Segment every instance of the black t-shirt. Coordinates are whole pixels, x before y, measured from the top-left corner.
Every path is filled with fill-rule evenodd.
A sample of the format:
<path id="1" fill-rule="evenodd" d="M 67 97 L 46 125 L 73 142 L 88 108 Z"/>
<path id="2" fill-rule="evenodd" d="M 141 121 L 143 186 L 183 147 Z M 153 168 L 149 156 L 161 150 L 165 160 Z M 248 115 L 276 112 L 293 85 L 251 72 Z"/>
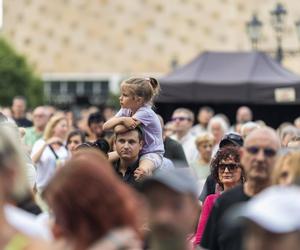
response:
<path id="1" fill-rule="evenodd" d="M 186 158 L 182 145 L 175 140 L 169 137 L 166 137 L 164 141 L 164 148 L 165 150 L 164 157 L 169 159 L 174 163 L 175 167 L 188 167 L 187 161 Z"/>
<path id="2" fill-rule="evenodd" d="M 215 194 L 216 186 L 217 183 L 213 176 L 210 174 L 207 178 L 202 190 L 202 191 L 199 198 L 200 201 L 204 202 L 207 196 L 211 194 Z"/>
<path id="3" fill-rule="evenodd" d="M 18 127 L 25 127 L 23 128 L 28 127 L 32 127 L 33 125 L 33 123 L 31 121 L 24 117 L 25 118 L 20 118 L 16 119 L 16 118 L 14 119 Z"/>
<path id="4" fill-rule="evenodd" d="M 132 164 L 128 166 L 127 170 L 126 171 L 124 177 L 122 174 L 119 169 L 120 169 L 120 160 L 114 162 L 113 166 L 118 175 L 123 179 L 123 181 L 134 187 L 137 187 L 138 183 L 135 179 L 134 176 L 134 172 L 139 166 L 139 160 L 138 160 Z"/>
<path id="5" fill-rule="evenodd" d="M 235 205 L 239 203 L 248 201 L 251 198 L 245 194 L 243 189 L 243 185 L 239 185 L 228 191 L 223 193 L 216 201 L 213 208 L 206 225 L 201 242 L 201 246 L 207 249 L 214 250 L 240 250 L 242 247 L 242 234 L 241 230 L 236 230 L 236 228 L 231 229 L 225 226 L 223 218 L 225 212 L 228 212 L 228 209 Z"/>

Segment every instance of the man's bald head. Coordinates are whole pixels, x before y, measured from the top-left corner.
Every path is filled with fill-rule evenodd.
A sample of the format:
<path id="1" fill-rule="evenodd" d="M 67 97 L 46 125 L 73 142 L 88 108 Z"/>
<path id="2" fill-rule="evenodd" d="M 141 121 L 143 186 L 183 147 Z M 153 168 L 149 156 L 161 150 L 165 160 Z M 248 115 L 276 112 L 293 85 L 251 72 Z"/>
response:
<path id="1" fill-rule="evenodd" d="M 49 114 L 45 108 L 44 106 L 39 106 L 35 108 L 33 112 L 33 123 L 36 130 L 41 132 L 45 130 L 44 129 L 49 119 Z"/>
<path id="2" fill-rule="evenodd" d="M 252 181 L 255 183 L 260 183 L 260 185 L 265 186 L 270 183 L 270 177 L 274 167 L 276 160 L 276 155 L 280 147 L 280 141 L 278 136 L 275 131 L 271 128 L 267 127 L 259 128 L 252 131 L 246 138 L 244 142 L 244 145 L 241 149 L 241 162 L 243 166 L 247 179 Z"/>
<path id="3" fill-rule="evenodd" d="M 244 145 L 246 146 L 252 141 L 255 139 L 263 140 L 265 140 L 263 139 L 272 140 L 277 150 L 280 148 L 280 140 L 275 130 L 269 127 L 260 127 L 262 128 L 258 128 L 250 132 L 248 136 L 245 138 Z"/>

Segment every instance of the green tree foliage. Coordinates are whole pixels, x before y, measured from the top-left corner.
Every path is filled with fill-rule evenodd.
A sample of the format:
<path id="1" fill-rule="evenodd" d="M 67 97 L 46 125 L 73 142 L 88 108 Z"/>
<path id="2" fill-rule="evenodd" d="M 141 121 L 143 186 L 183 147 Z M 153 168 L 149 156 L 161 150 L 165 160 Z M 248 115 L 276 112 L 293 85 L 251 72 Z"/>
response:
<path id="1" fill-rule="evenodd" d="M 19 95 L 25 96 L 28 102 L 28 106 L 34 107 L 35 106 L 42 103 L 43 99 L 43 85 L 41 80 L 38 76 L 34 74 L 33 69 L 29 66 L 24 57 L 20 55 L 2 38 L 0 38 L 0 105 L 5 106 L 11 105 L 12 99 L 14 96 Z"/>
<path id="2" fill-rule="evenodd" d="M 120 107 L 119 94 L 109 93 L 108 100 L 106 101 L 106 105 L 108 105 L 112 106 L 116 109 L 118 110 Z"/>

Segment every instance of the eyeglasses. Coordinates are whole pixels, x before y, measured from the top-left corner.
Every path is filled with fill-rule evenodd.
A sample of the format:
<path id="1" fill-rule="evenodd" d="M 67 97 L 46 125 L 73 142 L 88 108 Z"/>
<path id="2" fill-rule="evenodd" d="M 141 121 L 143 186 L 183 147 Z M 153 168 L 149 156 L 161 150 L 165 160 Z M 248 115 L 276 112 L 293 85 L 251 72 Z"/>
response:
<path id="1" fill-rule="evenodd" d="M 250 147 L 246 147 L 247 152 L 253 155 L 257 155 L 261 149 L 262 151 L 263 149 L 264 156 L 269 157 L 274 157 L 276 155 L 277 151 L 271 148 L 261 148 L 256 146 L 252 146 Z"/>
<path id="2" fill-rule="evenodd" d="M 219 164 L 218 167 L 219 171 L 223 173 L 225 170 L 227 168 L 229 172 L 233 172 L 234 171 L 241 166 L 240 164 L 236 163 L 232 163 L 230 164 Z"/>
<path id="3" fill-rule="evenodd" d="M 190 118 L 186 117 L 174 117 L 173 116 L 172 121 L 176 121 L 179 120 L 177 121 L 191 120 Z"/>
<path id="4" fill-rule="evenodd" d="M 45 114 L 33 114 L 33 117 L 36 118 L 36 117 L 40 118 L 45 116 Z"/>

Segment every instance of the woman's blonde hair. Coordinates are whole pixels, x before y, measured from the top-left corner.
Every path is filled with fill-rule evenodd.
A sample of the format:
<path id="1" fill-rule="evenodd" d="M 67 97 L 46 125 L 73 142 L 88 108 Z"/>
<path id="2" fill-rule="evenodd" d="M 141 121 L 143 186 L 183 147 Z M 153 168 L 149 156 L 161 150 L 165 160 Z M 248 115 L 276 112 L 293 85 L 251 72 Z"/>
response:
<path id="1" fill-rule="evenodd" d="M 195 142 L 197 148 L 198 146 L 199 148 L 199 145 L 203 143 L 210 142 L 213 144 L 214 144 L 215 140 L 213 135 L 209 132 L 202 132 L 202 133 L 198 135 Z"/>
<path id="2" fill-rule="evenodd" d="M 292 181 L 294 182 L 300 179 L 300 151 L 291 151 L 287 153 L 278 157 L 272 176 L 272 182 L 274 185 L 278 185 L 279 184 L 283 166 L 286 165 L 288 165 L 291 170 L 293 176 L 292 177 Z"/>
<path id="3" fill-rule="evenodd" d="M 53 136 L 54 129 L 57 124 L 61 121 L 63 120 L 67 120 L 67 119 L 64 115 L 60 114 L 56 115 L 54 115 L 48 122 L 45 128 L 44 135 L 44 140 L 47 140 Z"/>

